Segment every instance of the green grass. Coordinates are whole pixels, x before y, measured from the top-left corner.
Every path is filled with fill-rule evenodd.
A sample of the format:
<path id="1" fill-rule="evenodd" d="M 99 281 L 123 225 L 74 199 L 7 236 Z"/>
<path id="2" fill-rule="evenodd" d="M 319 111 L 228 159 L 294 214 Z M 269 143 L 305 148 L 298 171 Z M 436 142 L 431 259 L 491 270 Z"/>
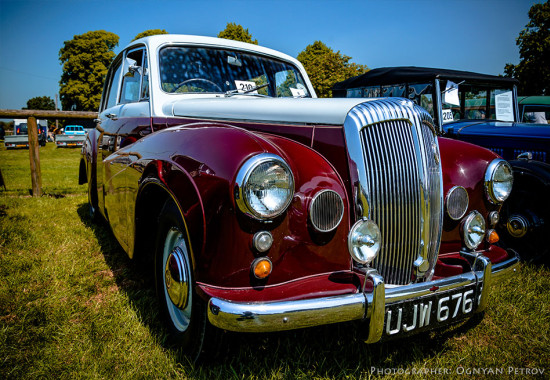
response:
<path id="1" fill-rule="evenodd" d="M 80 155 L 80 148 L 56 148 L 55 144 L 50 142 L 46 146 L 39 149 L 42 178 L 42 188 L 44 193 L 54 195 L 76 193 L 82 193 L 87 191 L 87 187 L 78 185 L 78 174 Z M 30 169 L 30 159 L 28 149 L 6 150 L 2 142 L 0 142 L 2 146 L 0 150 L 0 166 L 8 194 L 29 195 L 32 188 Z"/>
<path id="2" fill-rule="evenodd" d="M 85 187 L 76 185 L 78 162 L 77 151 L 49 149 L 41 149 L 43 162 L 51 167 L 48 182 L 43 185 L 50 192 L 66 196 L 24 197 L 28 186 L 24 166 L 28 164 L 19 152 L 0 152 L 2 172 L 8 180 L 8 192 L 0 190 L 0 378 L 62 378 L 133 379 L 137 378 L 244 379 L 309 379 L 372 378 L 371 368 L 421 372 L 435 370 L 447 371 L 455 377 L 480 369 L 502 369 L 507 375 L 509 367 L 545 369 L 545 378 L 550 372 L 550 269 L 522 265 L 514 276 L 497 285 L 491 294 L 489 307 L 482 322 L 463 324 L 433 333 L 427 333 L 408 339 L 370 345 L 362 343 L 360 326 L 354 322 L 279 333 L 261 334 L 225 333 L 218 355 L 199 365 L 191 365 L 178 349 L 165 344 L 165 332 L 160 324 L 149 268 L 130 261 L 104 224 L 92 223 L 87 213 Z M 436 372 L 427 376 L 419 374 L 412 378 L 441 378 Z M 5 157 L 12 158 L 11 165 L 5 165 Z"/>

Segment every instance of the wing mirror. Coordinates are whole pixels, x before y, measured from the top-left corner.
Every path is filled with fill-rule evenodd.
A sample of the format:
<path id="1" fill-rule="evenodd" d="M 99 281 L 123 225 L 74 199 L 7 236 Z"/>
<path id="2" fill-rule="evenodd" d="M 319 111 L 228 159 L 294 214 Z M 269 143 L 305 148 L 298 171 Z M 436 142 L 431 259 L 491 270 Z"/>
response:
<path id="1" fill-rule="evenodd" d="M 142 67 L 137 65 L 136 61 L 130 58 L 126 57 L 126 65 L 128 69 L 127 73 L 123 76 L 128 77 L 133 77 L 136 72 L 142 75 Z"/>

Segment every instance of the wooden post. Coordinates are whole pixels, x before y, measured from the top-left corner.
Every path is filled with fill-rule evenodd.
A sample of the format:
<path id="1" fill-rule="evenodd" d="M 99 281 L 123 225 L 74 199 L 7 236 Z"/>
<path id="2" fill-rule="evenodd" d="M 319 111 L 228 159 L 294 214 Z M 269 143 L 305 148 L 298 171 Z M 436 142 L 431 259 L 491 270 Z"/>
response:
<path id="1" fill-rule="evenodd" d="M 32 197 L 40 197 L 42 194 L 42 184 L 40 164 L 39 149 L 38 138 L 37 121 L 35 117 L 31 116 L 27 118 L 28 134 L 29 146 L 30 164 L 32 187 Z"/>

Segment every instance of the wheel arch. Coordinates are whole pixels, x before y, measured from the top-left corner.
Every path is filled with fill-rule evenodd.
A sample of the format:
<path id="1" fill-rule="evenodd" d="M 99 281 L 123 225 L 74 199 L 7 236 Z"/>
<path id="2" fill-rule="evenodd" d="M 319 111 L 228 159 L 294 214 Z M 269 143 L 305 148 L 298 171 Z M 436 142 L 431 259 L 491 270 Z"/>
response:
<path id="1" fill-rule="evenodd" d="M 172 173 L 169 184 L 163 177 L 162 171 L 158 169 L 164 165 L 161 161 L 149 165 L 145 170 L 141 180 L 135 206 L 134 247 L 132 257 L 147 260 L 153 258 L 155 249 L 158 220 L 162 209 L 165 202 L 170 199 L 176 204 L 184 224 L 185 232 L 188 243 L 193 269 L 196 267 L 197 254 L 202 254 L 204 238 L 204 214 L 201 200 L 191 179 L 183 172 Z M 177 183 L 178 192 L 171 191 L 173 182 Z M 151 234 L 156 235 L 151 239 Z"/>

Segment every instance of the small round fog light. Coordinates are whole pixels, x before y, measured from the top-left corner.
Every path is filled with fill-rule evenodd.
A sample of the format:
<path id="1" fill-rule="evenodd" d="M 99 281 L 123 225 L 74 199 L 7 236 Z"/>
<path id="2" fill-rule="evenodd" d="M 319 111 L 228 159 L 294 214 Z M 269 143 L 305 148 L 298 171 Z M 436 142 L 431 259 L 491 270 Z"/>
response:
<path id="1" fill-rule="evenodd" d="M 365 264 L 371 263 L 376 257 L 380 249 L 381 234 L 377 225 L 374 221 L 364 218 L 364 219 L 357 221 L 352 228 L 348 237 L 348 249 L 353 259 L 360 263 Z"/>
<path id="2" fill-rule="evenodd" d="M 253 245 L 256 250 L 261 253 L 267 252 L 271 247 L 273 243 L 273 239 L 272 234 L 266 231 L 260 231 L 255 234 L 253 238 Z"/>
<path id="3" fill-rule="evenodd" d="M 482 215 L 477 211 L 472 211 L 464 220 L 462 228 L 463 230 L 463 237 L 466 247 L 470 249 L 475 250 L 483 240 L 485 235 L 486 231 L 485 221 Z"/>
<path id="4" fill-rule="evenodd" d="M 264 279 L 269 276 L 272 270 L 272 265 L 271 261 L 267 258 L 266 257 L 262 257 L 255 260 L 252 264 L 252 272 L 257 279 Z"/>

